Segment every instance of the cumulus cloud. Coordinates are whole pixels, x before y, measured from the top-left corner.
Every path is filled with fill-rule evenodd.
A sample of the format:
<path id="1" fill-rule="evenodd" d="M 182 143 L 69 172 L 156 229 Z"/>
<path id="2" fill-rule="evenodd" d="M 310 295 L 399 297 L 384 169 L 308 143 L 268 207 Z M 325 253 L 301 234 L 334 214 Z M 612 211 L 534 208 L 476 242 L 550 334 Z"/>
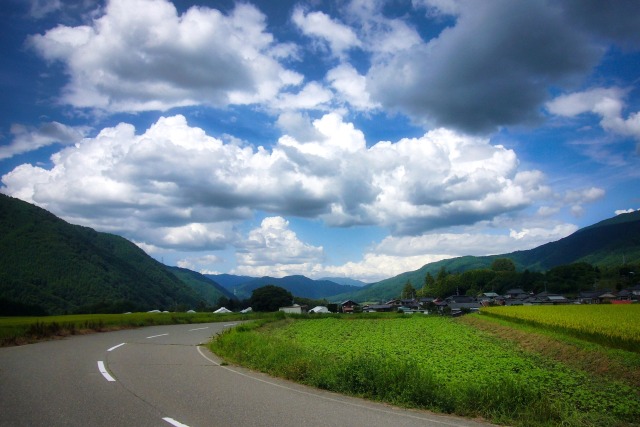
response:
<path id="1" fill-rule="evenodd" d="M 30 37 L 30 44 L 45 60 L 63 62 L 70 79 L 62 97 L 62 101 L 76 107 L 85 107 L 113 112 L 124 111 L 162 110 L 179 106 L 202 105 L 220 106 L 262 103 L 275 97 L 285 87 L 298 84 L 303 80 L 300 75 L 285 68 L 277 61 L 288 52 L 293 52 L 290 46 L 276 44 L 272 35 L 266 31 L 265 16 L 252 5 L 240 2 L 228 16 L 208 7 L 192 7 L 180 16 L 174 5 L 166 0 L 110 0 L 102 16 L 92 21 L 90 25 L 71 27 L 60 25 L 44 33 Z"/>
<path id="2" fill-rule="evenodd" d="M 322 41 L 328 45 L 331 51 L 335 56 L 342 57 L 347 50 L 360 46 L 360 42 L 354 30 L 332 18 L 323 12 L 311 12 L 307 13 L 300 7 L 296 7 L 292 16 L 292 20 L 301 31 L 306 35 Z"/>
<path id="3" fill-rule="evenodd" d="M 366 78 L 358 73 L 357 70 L 348 64 L 342 64 L 328 71 L 326 78 L 334 89 L 338 94 L 340 99 L 347 103 L 356 110 L 369 110 L 380 106 L 371 100 L 366 88 Z"/>
<path id="4" fill-rule="evenodd" d="M 52 156 L 53 167 L 49 170 L 27 163 L 2 176 L 3 192 L 40 205 L 67 219 L 103 230 L 124 233 L 134 240 L 163 247 L 202 249 L 223 247 L 236 239 L 233 224 L 259 211 L 281 216 L 291 215 L 322 219 L 328 226 L 378 225 L 390 228 L 397 235 L 414 235 L 450 225 L 470 224 L 522 209 L 550 194 L 539 171 L 519 171 L 516 153 L 501 146 L 492 146 L 489 140 L 466 136 L 442 129 L 431 131 L 420 138 L 404 139 L 394 143 L 383 141 L 368 147 L 362 132 L 336 114 L 330 113 L 311 123 L 315 131 L 306 135 L 313 139 L 299 140 L 289 135 L 283 135 L 271 149 L 224 142 L 208 135 L 200 128 L 190 127 L 183 115 L 161 118 L 142 134 L 137 134 L 133 126 L 125 123 L 103 130 L 94 138 L 86 138 Z"/>
<path id="5" fill-rule="evenodd" d="M 546 104 L 548 111 L 559 116 L 572 117 L 587 113 L 595 114 L 601 117 L 600 125 L 606 131 L 625 136 L 631 136 L 640 142 L 640 112 L 634 112 L 629 114 L 627 118 L 622 117 L 625 106 L 624 98 L 627 96 L 628 90 L 615 87 L 609 88 L 595 88 L 585 91 L 562 95 L 557 97 Z"/>
<path id="6" fill-rule="evenodd" d="M 13 136 L 13 140 L 10 144 L 0 146 L 0 160 L 12 157 L 16 155 L 25 153 L 36 150 L 42 147 L 54 144 L 59 144 L 66 145 L 73 144 L 81 140 L 83 136 L 88 130 L 86 127 L 72 127 L 53 121 L 55 122 L 43 123 L 37 128 L 28 127 L 20 124 L 15 124 L 11 126 L 11 132 Z"/>
<path id="7" fill-rule="evenodd" d="M 568 24 L 562 9 L 541 1 L 519 2 L 497 0 L 485 2 L 462 1 L 457 3 L 437 2 L 441 9 L 457 13 L 455 24 L 445 29 L 434 39 L 397 50 L 392 54 L 376 57 L 367 75 L 367 87 L 374 101 L 409 114 L 417 121 L 455 128 L 470 132 L 488 132 L 502 126 L 537 120 L 539 108 L 546 99 L 546 87 L 565 85 L 588 72 L 598 59 L 601 52 L 584 31 Z"/>
<path id="8" fill-rule="evenodd" d="M 366 253 L 361 261 L 355 262 L 349 262 L 339 266 L 325 266 L 317 277 L 328 276 L 348 277 L 370 283 L 382 280 L 408 271 L 412 271 L 418 269 L 428 263 L 438 261 L 447 257 L 435 255 L 397 256 L 391 256 L 382 254 Z"/>
<path id="9" fill-rule="evenodd" d="M 260 227 L 250 231 L 246 239 L 237 244 L 237 266 L 234 270 L 235 274 L 239 274 L 256 276 L 273 275 L 283 276 L 295 274 L 308 274 L 319 267 L 324 255 L 322 246 L 313 246 L 299 240 L 295 232 L 289 228 L 289 222 L 280 216 L 265 218 L 261 223 Z"/>

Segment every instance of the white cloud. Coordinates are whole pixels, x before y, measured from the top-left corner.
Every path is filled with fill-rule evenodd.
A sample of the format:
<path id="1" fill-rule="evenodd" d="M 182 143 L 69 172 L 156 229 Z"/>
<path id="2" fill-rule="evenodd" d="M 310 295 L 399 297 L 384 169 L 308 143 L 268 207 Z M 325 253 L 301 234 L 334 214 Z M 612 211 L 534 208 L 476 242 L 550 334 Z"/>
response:
<path id="1" fill-rule="evenodd" d="M 349 103 L 355 110 L 369 110 L 378 107 L 378 104 L 372 102 L 366 88 L 366 78 L 358 73 L 350 64 L 342 64 L 330 70 L 327 74 L 327 79 L 343 101 Z"/>
<path id="2" fill-rule="evenodd" d="M 630 208 L 631 209 L 621 210 L 617 210 L 615 211 L 615 215 L 618 215 L 627 213 L 631 213 L 636 211 L 640 211 L 640 209 L 636 209 Z"/>
<path id="3" fill-rule="evenodd" d="M 199 272 L 202 274 L 220 274 L 214 270 L 209 269 L 213 265 L 218 264 L 223 262 L 223 259 L 216 255 L 207 254 L 207 255 L 187 258 L 178 260 L 175 264 L 179 267 L 188 269 Z"/>
<path id="4" fill-rule="evenodd" d="M 623 112 L 625 105 L 624 99 L 627 95 L 628 91 L 615 87 L 610 88 L 596 88 L 586 91 L 562 95 L 547 103 L 547 109 L 553 114 L 568 117 L 574 117 L 581 114 L 590 113 L 595 114 L 601 117 L 600 124 L 604 130 L 621 135 L 634 137 L 635 139 L 640 140 L 640 112 L 630 113 L 627 118 L 623 118 Z"/>
<path id="5" fill-rule="evenodd" d="M 63 101 L 76 107 L 86 107 L 114 112 L 123 111 L 163 110 L 178 106 L 199 105 L 226 106 L 232 104 L 262 103 L 271 100 L 285 87 L 299 84 L 302 79 L 300 75 L 284 68 L 277 60 L 284 54 L 293 52 L 290 46 L 279 46 L 266 30 L 265 16 L 249 4 L 239 3 L 228 16 L 208 7 L 192 7 L 180 16 L 173 4 L 166 0 L 110 0 L 103 16 L 93 21 L 91 26 L 68 27 L 61 25 L 41 35 L 32 36 L 29 43 L 48 61 L 60 61 L 65 64 L 70 80 L 64 91 Z"/>
<path id="6" fill-rule="evenodd" d="M 465 136 L 443 129 L 431 131 L 420 138 L 404 139 L 394 143 L 381 141 L 368 148 L 362 132 L 336 114 L 330 113 L 312 123 L 313 129 L 302 142 L 285 134 L 270 151 L 262 147 L 255 148 L 210 137 L 201 129 L 189 126 L 184 116 L 161 118 L 142 134 L 136 134 L 133 126 L 126 124 L 104 129 L 94 138 L 86 138 L 52 156 L 53 167 L 49 170 L 31 165 L 21 165 L 2 177 L 3 192 L 42 206 L 70 221 L 112 232 L 120 232 L 134 240 L 162 247 L 201 249 L 224 247 L 236 239 L 232 225 L 248 218 L 256 211 L 321 219 L 329 226 L 376 225 L 388 227 L 397 235 L 417 235 L 429 230 L 460 224 L 471 224 L 506 213 L 520 210 L 551 195 L 539 171 L 519 171 L 516 153 L 501 146 L 492 146 L 489 140 Z M 596 188 L 574 197 L 570 203 L 582 203 L 601 195 Z"/>
<path id="7" fill-rule="evenodd" d="M 325 88 L 320 84 L 316 82 L 311 82 L 307 84 L 297 93 L 284 92 L 280 94 L 276 100 L 270 102 L 270 106 L 278 110 L 287 111 L 318 109 L 325 109 L 333 97 L 332 92 Z"/>
<path id="8" fill-rule="evenodd" d="M 564 198 L 564 203 L 579 204 L 590 203 L 601 199 L 605 194 L 605 190 L 597 187 L 591 187 L 586 189 L 576 190 L 570 190 L 565 193 Z"/>
<path id="9" fill-rule="evenodd" d="M 55 121 L 42 124 L 36 129 L 17 124 L 11 125 L 11 132 L 14 138 L 10 144 L 6 145 L 0 146 L 0 160 L 13 157 L 13 156 L 33 151 L 48 145 L 57 144 L 67 145 L 76 143 L 82 139 L 84 134 L 89 130 L 85 127 L 70 127 Z"/>
<path id="10" fill-rule="evenodd" d="M 360 42 L 355 32 L 347 26 L 333 19 L 329 16 L 322 12 L 312 12 L 306 13 L 300 6 L 293 11 L 292 20 L 305 35 L 322 40 L 328 44 L 332 52 L 335 56 L 342 57 L 347 50 L 360 46 Z"/>
<path id="11" fill-rule="evenodd" d="M 326 266 L 314 277 L 333 276 L 348 277 L 370 283 L 385 279 L 405 272 L 415 270 L 430 262 L 435 262 L 445 258 L 437 255 L 395 256 L 380 254 L 366 253 L 361 262 L 349 262 L 339 266 Z"/>
<path id="12" fill-rule="evenodd" d="M 251 230 L 245 240 L 237 244 L 238 249 L 236 253 L 237 261 L 237 266 L 234 270 L 235 274 L 249 275 L 253 276 L 274 275 L 283 276 L 295 274 L 308 274 L 322 262 L 324 254 L 322 246 L 313 246 L 299 240 L 296 234 L 289 227 L 289 222 L 281 217 L 268 217 L 263 220 L 259 228 Z"/>

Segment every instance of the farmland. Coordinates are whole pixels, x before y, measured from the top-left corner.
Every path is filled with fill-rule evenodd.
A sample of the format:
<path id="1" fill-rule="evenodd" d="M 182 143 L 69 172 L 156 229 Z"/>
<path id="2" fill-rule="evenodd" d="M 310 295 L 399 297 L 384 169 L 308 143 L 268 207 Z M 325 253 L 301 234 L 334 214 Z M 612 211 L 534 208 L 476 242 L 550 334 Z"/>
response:
<path id="1" fill-rule="evenodd" d="M 592 340 L 610 346 L 622 348 L 634 351 L 640 351 L 640 305 L 636 304 L 615 305 L 609 304 L 591 305 L 545 306 L 497 307 L 482 308 L 482 312 L 488 315 L 506 319 L 564 331 L 570 334 Z"/>
<path id="2" fill-rule="evenodd" d="M 632 425 L 640 419 L 640 396 L 637 385 L 620 376 L 609 377 L 582 370 L 541 353 L 521 348 L 516 342 L 501 338 L 456 319 L 418 315 L 401 317 L 395 316 L 372 318 L 291 318 L 275 323 L 244 325 L 223 335 L 212 343 L 212 349 L 229 361 L 314 386 L 400 405 L 473 417 L 482 417 L 497 423 L 517 425 Z M 615 350 L 626 354 L 629 369 L 640 369 L 640 354 L 623 350 Z"/>

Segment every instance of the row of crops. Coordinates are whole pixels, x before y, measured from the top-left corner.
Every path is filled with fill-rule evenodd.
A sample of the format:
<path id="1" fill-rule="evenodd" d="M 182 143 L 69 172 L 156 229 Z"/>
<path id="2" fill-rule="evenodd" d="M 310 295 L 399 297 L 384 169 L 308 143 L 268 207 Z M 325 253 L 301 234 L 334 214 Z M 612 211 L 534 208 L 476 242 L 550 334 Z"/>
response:
<path id="1" fill-rule="evenodd" d="M 563 331 L 579 337 L 589 339 L 607 346 L 616 347 L 638 352 L 640 348 L 640 304 L 626 304 L 622 305 L 606 304 L 599 304 L 595 305 L 539 306 L 495 307 L 486 307 L 481 310 L 483 314 L 510 320 Z"/>
<path id="2" fill-rule="evenodd" d="M 435 316 L 408 316 L 403 318 L 349 320 L 344 318 L 299 319 L 259 328 L 243 327 L 222 335 L 211 345 L 214 351 L 231 361 L 270 373 L 319 387 L 394 403 L 469 416 L 482 416 L 495 422 L 516 425 L 610 425 L 640 420 L 640 395 L 636 389 L 627 384 L 577 371 L 541 356 L 521 351 L 512 343 L 501 341 L 452 319 Z"/>

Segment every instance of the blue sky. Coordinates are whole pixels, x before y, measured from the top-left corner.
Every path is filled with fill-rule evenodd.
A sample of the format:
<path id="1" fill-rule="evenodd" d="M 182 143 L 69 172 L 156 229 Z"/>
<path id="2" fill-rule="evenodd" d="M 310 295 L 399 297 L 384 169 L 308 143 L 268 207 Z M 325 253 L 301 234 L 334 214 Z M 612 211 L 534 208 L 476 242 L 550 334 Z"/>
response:
<path id="1" fill-rule="evenodd" d="M 381 0 L 256 2 L 164 0 L 10 0 L 1 10 L 0 191 L 41 206 L 70 222 L 125 236 L 160 261 L 202 272 L 281 276 L 300 273 L 311 277 L 344 276 L 371 282 L 421 267 L 426 263 L 455 256 L 495 254 L 530 248 L 567 236 L 579 228 L 640 206 L 640 3 L 633 1 Z"/>

